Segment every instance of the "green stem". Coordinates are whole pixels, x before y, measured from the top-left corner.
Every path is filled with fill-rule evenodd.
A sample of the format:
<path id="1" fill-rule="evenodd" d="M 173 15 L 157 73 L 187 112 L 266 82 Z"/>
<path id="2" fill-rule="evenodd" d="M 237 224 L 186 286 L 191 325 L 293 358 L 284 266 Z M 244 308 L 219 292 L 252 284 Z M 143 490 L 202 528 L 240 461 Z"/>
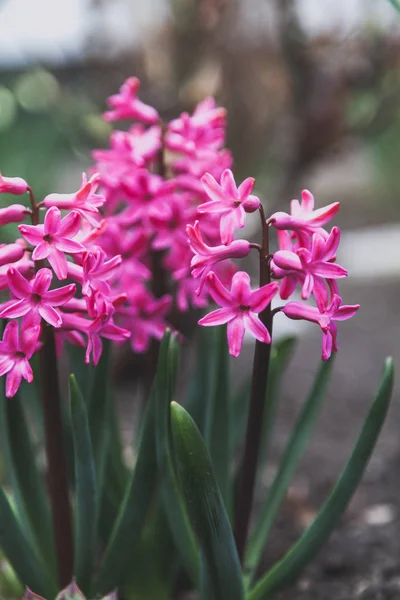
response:
<path id="1" fill-rule="evenodd" d="M 258 459 L 260 450 L 265 402 L 271 349 L 271 345 L 256 341 L 254 356 L 248 419 L 243 457 L 239 472 L 237 495 L 235 507 L 234 532 L 238 554 L 241 561 L 243 560 L 248 533 L 255 487 Z M 260 287 L 270 283 L 269 254 L 269 235 L 263 207 L 260 205 L 260 214 L 262 225 L 262 233 L 263 237 L 260 255 Z M 271 304 L 259 315 L 261 322 L 265 325 L 272 337 L 272 319 Z"/>

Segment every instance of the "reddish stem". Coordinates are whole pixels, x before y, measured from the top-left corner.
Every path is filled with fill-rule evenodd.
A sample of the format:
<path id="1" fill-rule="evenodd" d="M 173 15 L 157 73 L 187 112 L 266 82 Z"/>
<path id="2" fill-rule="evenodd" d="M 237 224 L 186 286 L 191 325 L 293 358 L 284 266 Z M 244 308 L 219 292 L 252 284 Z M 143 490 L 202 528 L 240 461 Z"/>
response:
<path id="1" fill-rule="evenodd" d="M 254 356 L 248 419 L 243 457 L 239 472 L 237 494 L 235 506 L 234 532 L 239 559 L 243 562 L 253 502 L 262 430 L 271 349 L 271 345 L 256 341 Z M 262 244 L 260 254 L 260 287 L 270 283 L 269 254 L 269 235 L 263 207 L 260 205 L 260 215 L 262 226 Z M 258 316 L 272 337 L 272 317 L 271 304 Z"/>

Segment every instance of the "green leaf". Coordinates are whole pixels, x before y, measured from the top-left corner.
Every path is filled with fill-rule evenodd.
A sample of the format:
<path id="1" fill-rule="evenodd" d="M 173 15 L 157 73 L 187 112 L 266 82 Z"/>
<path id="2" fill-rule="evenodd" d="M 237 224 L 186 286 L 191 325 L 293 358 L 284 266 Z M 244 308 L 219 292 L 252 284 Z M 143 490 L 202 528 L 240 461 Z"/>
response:
<path id="1" fill-rule="evenodd" d="M 75 483 L 76 502 L 74 530 L 74 575 L 82 589 L 88 593 L 92 575 L 92 571 L 96 550 L 96 539 L 98 508 L 96 485 L 95 468 L 86 407 L 74 375 L 70 375 L 70 395 L 71 417 L 74 449 Z"/>
<path id="2" fill-rule="evenodd" d="M 198 327 L 196 334 L 196 347 L 195 368 L 190 378 L 190 382 L 186 396 L 184 405 L 195 421 L 200 430 L 204 435 L 205 421 L 205 399 L 209 397 L 211 388 L 210 383 L 211 361 L 211 354 L 210 350 L 213 346 L 214 336 L 214 328 Z"/>
<path id="3" fill-rule="evenodd" d="M 56 588 L 55 583 L 37 557 L 35 550 L 28 540 L 10 505 L 9 501 L 3 488 L 0 487 L 0 547 L 11 564 L 20 580 L 39 593 L 51 597 L 55 595 Z"/>
<path id="4" fill-rule="evenodd" d="M 156 407 L 156 445 L 158 469 L 161 479 L 161 492 L 165 510 L 172 534 L 181 556 L 184 565 L 194 584 L 197 584 L 199 559 L 196 542 L 190 524 L 185 504 L 176 474 L 172 446 L 170 415 L 169 407 L 174 393 L 173 387 L 176 378 L 178 347 L 176 337 L 166 331 L 160 347 L 158 366 L 155 385 Z"/>
<path id="5" fill-rule="evenodd" d="M 289 361 L 292 357 L 295 345 L 297 341 L 295 337 L 288 337 L 281 340 L 272 347 L 266 394 L 266 401 L 263 418 L 263 425 L 262 436 L 263 444 L 261 449 L 258 463 L 260 467 L 266 462 L 271 444 L 279 401 L 282 378 Z"/>
<path id="6" fill-rule="evenodd" d="M 269 600 L 275 592 L 291 583 L 296 579 L 303 569 L 314 557 L 320 548 L 326 541 L 334 529 L 356 489 L 361 479 L 375 444 L 387 412 L 393 387 L 394 372 L 392 359 L 386 359 L 384 372 L 376 398 L 368 414 L 359 437 L 347 463 L 331 493 L 312 523 L 298 541 L 280 561 L 269 571 L 265 574 L 252 591 L 248 595 L 248 600 Z"/>
<path id="7" fill-rule="evenodd" d="M 56 568 L 51 519 L 51 513 L 45 491 L 43 479 L 39 472 L 35 459 L 35 452 L 28 428 L 25 415 L 18 396 L 10 400 L 6 398 L 3 390 L 0 399 L 0 434 L 7 475 L 17 507 L 19 518 L 24 526 L 25 534 L 32 543 L 46 566 L 55 574 Z"/>
<path id="8" fill-rule="evenodd" d="M 135 467 L 130 476 L 125 492 L 122 504 L 119 506 L 118 515 L 108 539 L 99 573 L 93 589 L 95 594 L 107 594 L 122 583 L 128 569 L 132 567 L 131 561 L 132 556 L 136 555 L 140 546 L 141 536 L 156 488 L 157 463 L 156 458 L 154 428 L 156 395 L 155 390 L 155 384 L 153 384 L 150 400 L 147 408 Z M 112 474 L 112 461 L 107 465 L 107 487 L 112 487 L 108 478 L 108 473 Z M 107 497 L 107 509 L 112 510 L 115 505 L 111 497 Z M 165 367 L 159 359 L 157 372 Z M 116 426 L 114 432 L 118 434 Z M 113 443 L 110 448 L 112 451 Z"/>
<path id="9" fill-rule="evenodd" d="M 203 585 L 203 598 L 207 592 L 207 600 L 218 600 L 222 599 L 237 600 L 243 600 L 244 596 L 240 565 L 232 532 L 228 517 L 221 494 L 218 488 L 211 460 L 199 430 L 190 416 L 183 407 L 174 402 L 171 405 L 171 421 L 173 438 L 180 475 L 192 524 L 200 543 L 204 565 L 205 577 L 202 577 Z"/>
<path id="10" fill-rule="evenodd" d="M 208 349 L 209 363 L 209 370 L 206 377 L 209 382 L 208 394 L 201 400 L 205 405 L 205 413 L 204 438 L 206 445 L 211 457 L 218 485 L 223 497 L 229 515 L 232 507 L 232 480 L 230 470 L 232 455 L 231 431 L 232 405 L 230 395 L 229 354 L 227 350 L 226 327 L 215 328 L 213 341 Z"/>
<path id="11" fill-rule="evenodd" d="M 266 502 L 262 507 L 254 528 L 254 533 L 250 540 L 245 559 L 245 565 L 246 579 L 251 582 L 263 553 L 269 534 L 294 473 L 301 459 L 308 442 L 313 427 L 326 392 L 327 385 L 332 371 L 333 359 L 322 363 L 315 379 L 313 387 L 306 401 L 294 427 L 282 457 L 279 467 L 269 491 Z"/>

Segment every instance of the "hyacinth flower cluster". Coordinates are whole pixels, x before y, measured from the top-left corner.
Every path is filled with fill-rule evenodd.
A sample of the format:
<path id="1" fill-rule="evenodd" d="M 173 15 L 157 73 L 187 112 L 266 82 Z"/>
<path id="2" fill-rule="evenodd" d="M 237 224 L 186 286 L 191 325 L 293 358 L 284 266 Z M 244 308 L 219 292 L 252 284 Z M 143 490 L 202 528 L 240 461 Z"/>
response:
<path id="1" fill-rule="evenodd" d="M 0 319 L 19 319 L 7 323 L 0 349 L 1 375 L 7 374 L 7 396 L 14 396 L 23 377 L 30 382 L 33 376 L 29 360 L 40 347 L 43 323 L 56 328 L 56 343 L 59 354 L 65 341 L 86 348 L 85 362 L 98 363 L 102 350 L 102 337 L 121 343 L 128 340 L 134 352 L 146 352 L 152 337 L 160 340 L 168 324 L 167 317 L 173 307 L 186 312 L 191 306 L 204 307 L 207 303 L 207 291 L 195 293 L 197 286 L 191 275 L 190 265 L 192 254 L 187 241 L 186 226 L 199 219 L 213 244 L 218 238 L 218 215 L 197 212 L 208 198 L 199 178 L 207 171 L 216 179 L 231 162 L 231 154 L 223 148 L 227 113 L 210 98 L 200 103 L 191 115 L 184 113 L 164 127 L 156 110 L 138 99 L 139 80 L 131 77 L 123 85 L 119 93 L 109 98 L 110 111 L 103 114 L 106 121 L 125 119 L 137 121 L 126 130 L 111 133 L 109 148 L 93 151 L 95 163 L 90 179 L 84 173 L 81 186 L 74 194 L 51 193 L 37 204 L 29 184 L 19 177 L 0 177 L 0 193 L 30 196 L 31 208 L 16 203 L 0 210 L 0 225 L 19 222 L 20 240 L 0 248 L 0 290 L 8 289 L 11 297 L 0 306 Z M 229 282 L 232 275 L 233 264 L 228 260 L 217 270 L 222 281 Z M 152 285 L 161 268 L 166 288 L 155 294 Z M 29 217 L 31 224 L 21 223 Z"/>
<path id="2" fill-rule="evenodd" d="M 207 291 L 195 293 L 197 286 L 191 275 L 190 265 L 192 254 L 187 242 L 186 226 L 200 220 L 213 245 L 218 239 L 218 216 L 210 213 L 199 214 L 198 207 L 207 201 L 207 195 L 199 179 L 207 172 L 219 180 L 224 170 L 232 165 L 231 153 L 224 148 L 226 124 L 226 109 L 217 106 L 212 98 L 205 99 L 197 106 L 192 114 L 184 113 L 167 124 L 162 124 L 158 112 L 138 99 L 139 83 L 137 78 L 131 77 L 123 85 L 119 93 L 108 99 L 110 110 L 104 113 L 104 119 L 109 122 L 120 120 L 135 121 L 125 130 L 114 130 L 110 137 L 109 147 L 93 151 L 94 164 L 93 171 L 98 173 L 101 192 L 105 200 L 102 210 L 108 226 L 100 230 L 96 241 L 108 255 L 121 255 L 125 261 L 120 281 L 121 289 L 127 292 L 127 300 L 123 310 L 124 324 L 131 332 L 131 346 L 136 353 L 146 350 L 151 336 L 160 339 L 166 326 L 166 320 L 171 310 L 186 311 L 191 307 L 205 307 L 207 303 Z M 232 273 L 232 265 L 229 261 L 218 267 L 219 276 L 228 283 Z"/>
<path id="3" fill-rule="evenodd" d="M 199 324 L 205 326 L 227 324 L 227 335 L 230 354 L 235 357 L 239 356 L 246 330 L 260 342 L 271 343 L 267 311 L 271 317 L 281 310 L 289 319 L 304 319 L 318 324 L 322 331 L 322 359 L 327 360 L 333 351 L 337 351 L 337 321 L 349 319 L 357 312 L 359 305 L 343 305 L 339 292 L 337 280 L 347 276 L 347 270 L 336 263 L 336 254 L 340 239 L 340 229 L 334 226 L 330 232 L 323 228 L 338 212 L 340 204 L 336 202 L 320 209 L 314 209 L 314 197 L 307 189 L 302 192 L 301 201 L 292 200 L 290 213 L 276 212 L 267 220 L 259 198 L 251 194 L 255 179 L 247 178 L 238 188 L 230 170 L 226 169 L 222 174 L 219 184 L 209 172 L 202 177 L 202 184 L 210 200 L 198 207 L 200 214 L 220 215 L 219 231 L 221 243 L 213 247 L 205 241 L 199 222 L 187 226 L 190 246 L 194 255 L 191 262 L 192 276 L 199 281 L 198 293 L 205 287 L 216 304 L 220 307 L 200 319 Z M 260 255 L 260 287 L 252 292 L 249 274 L 240 270 L 233 275 L 229 290 L 221 281 L 214 269 L 219 261 L 247 256 L 253 247 Z M 244 228 L 247 213 L 260 210 L 263 239 L 261 245 L 234 239 L 235 228 Z M 297 288 L 301 289 L 301 301 L 291 301 L 271 311 L 271 302 L 278 294 L 282 300 L 288 300 Z M 273 254 L 269 253 L 269 230 L 272 225 L 277 231 L 280 249 Z M 315 300 L 314 306 L 307 302 L 311 297 Z"/>

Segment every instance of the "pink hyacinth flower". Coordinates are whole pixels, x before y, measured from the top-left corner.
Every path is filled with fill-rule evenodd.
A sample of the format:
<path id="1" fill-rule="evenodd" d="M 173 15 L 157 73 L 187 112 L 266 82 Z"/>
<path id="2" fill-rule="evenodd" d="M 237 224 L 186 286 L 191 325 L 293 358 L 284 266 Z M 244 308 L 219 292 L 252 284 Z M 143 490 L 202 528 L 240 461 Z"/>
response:
<path id="1" fill-rule="evenodd" d="M 0 193 L 9 193 L 15 195 L 22 195 L 27 191 L 29 186 L 25 180 L 19 177 L 5 177 L 0 174 Z"/>
<path id="2" fill-rule="evenodd" d="M 99 185 L 100 174 L 96 173 L 88 180 L 86 174 L 82 173 L 82 183 L 80 188 L 77 192 L 69 194 L 62 194 L 54 193 L 50 194 L 43 199 L 43 204 L 46 208 L 57 207 L 62 210 L 73 210 L 79 214 L 85 219 L 94 227 L 98 228 L 101 217 L 98 209 L 105 203 L 105 196 L 95 193 Z"/>
<path id="3" fill-rule="evenodd" d="M 0 210 L 0 227 L 11 223 L 17 223 L 21 222 L 30 211 L 24 205 L 14 204 L 1 209 Z"/>
<path id="4" fill-rule="evenodd" d="M 246 178 L 238 188 L 237 187 L 232 173 L 229 169 L 225 169 L 221 176 L 221 185 L 207 172 L 201 179 L 205 192 L 212 200 L 198 206 L 199 213 L 222 213 L 220 223 L 221 239 L 224 245 L 232 243 L 235 228 L 243 228 L 245 225 L 245 213 L 252 213 L 260 207 L 260 202 L 259 198 L 251 194 L 254 184 L 254 178 Z"/>
<path id="5" fill-rule="evenodd" d="M 307 190 L 303 190 L 301 195 L 302 199 L 301 205 L 298 200 L 291 200 L 291 215 L 284 212 L 275 212 L 268 220 L 269 223 L 273 224 L 276 229 L 281 230 L 287 229 L 298 232 L 304 231 L 312 233 L 316 231 L 322 227 L 335 216 L 340 207 L 340 202 L 335 202 L 319 209 L 314 210 L 314 196 Z"/>
<path id="6" fill-rule="evenodd" d="M 246 240 L 235 240 L 229 245 L 210 246 L 206 244 L 202 238 L 201 234 L 199 220 L 192 225 L 187 225 L 186 229 L 189 241 L 189 245 L 195 255 L 191 261 L 192 276 L 196 278 L 200 276 L 200 283 L 196 294 L 200 294 L 207 274 L 216 263 L 222 260 L 233 258 L 242 258 L 248 255 L 251 250 L 250 242 Z"/>
<path id="7" fill-rule="evenodd" d="M 0 343 L 0 376 L 7 374 L 6 383 L 6 395 L 9 399 L 14 396 L 18 390 L 23 378 L 29 382 L 33 382 L 33 371 L 28 361 L 37 350 L 41 329 L 40 325 L 21 329 L 21 333 L 18 332 L 18 321 L 12 321 L 6 325 L 3 336 L 3 340 Z"/>
<path id="8" fill-rule="evenodd" d="M 25 252 L 25 248 L 24 243 L 9 243 L 11 244 L 6 244 L 0 247 L 0 267 L 10 263 L 14 263 L 22 258 Z"/>
<path id="9" fill-rule="evenodd" d="M 275 275 L 279 277 L 282 272 L 291 272 L 297 274 L 303 283 L 302 288 L 302 298 L 305 300 L 309 298 L 312 293 L 319 289 L 315 284 L 316 279 L 337 279 L 346 277 L 348 273 L 346 269 L 332 262 L 335 258 L 340 239 L 340 231 L 338 227 L 334 227 L 329 236 L 325 239 L 319 233 L 315 233 L 312 238 L 312 244 L 311 251 L 305 248 L 300 248 L 295 252 L 284 250 L 277 251 L 274 255 L 271 267 Z"/>
<path id="10" fill-rule="evenodd" d="M 342 321 L 351 318 L 359 310 L 360 305 L 342 305 L 342 298 L 335 293 L 329 305 L 325 307 L 321 304 L 317 307 L 307 305 L 301 302 L 288 302 L 282 309 L 285 315 L 294 320 L 304 319 L 319 324 L 322 330 L 322 359 L 327 360 L 331 355 L 332 351 L 337 351 L 337 327 L 334 321 Z"/>
<path id="11" fill-rule="evenodd" d="M 121 87 L 119 93 L 113 95 L 108 98 L 108 104 L 112 110 L 104 113 L 103 118 L 107 121 L 113 121 L 121 119 L 135 119 L 143 122 L 147 124 L 153 124 L 160 120 L 156 109 L 144 103 L 137 98 L 140 86 L 140 82 L 138 78 L 134 77 L 129 77 Z"/>
<path id="12" fill-rule="evenodd" d="M 50 269 L 44 268 L 40 269 L 32 281 L 28 281 L 19 273 L 17 269 L 10 267 L 8 271 L 8 284 L 11 291 L 16 299 L 6 303 L 6 307 L 1 310 L 0 314 L 0 318 L 15 318 L 27 315 L 24 323 L 35 324 L 40 323 L 41 318 L 57 329 L 62 325 L 62 319 L 60 313 L 53 307 L 62 305 L 69 301 L 75 293 L 76 289 L 76 285 L 72 284 L 49 291 L 53 275 Z"/>
<path id="13" fill-rule="evenodd" d="M 66 279 L 68 272 L 68 267 L 65 253 L 73 254 L 83 252 L 87 249 L 80 243 L 71 239 L 76 236 L 80 229 L 81 217 L 75 210 L 62 219 L 60 211 L 57 207 L 51 207 L 47 212 L 44 219 L 44 224 L 35 226 L 19 225 L 20 234 L 32 245 L 36 246 L 32 254 L 32 259 L 35 261 L 47 259 L 60 280 Z"/>
<path id="14" fill-rule="evenodd" d="M 198 321 L 200 325 L 208 326 L 221 325 L 227 323 L 227 336 L 230 355 L 235 357 L 239 356 L 242 346 L 245 330 L 249 331 L 257 340 L 269 344 L 271 340 L 270 334 L 265 326 L 256 315 L 261 312 L 268 306 L 280 287 L 277 282 L 267 284 L 252 292 L 250 286 L 250 278 L 247 273 L 240 271 L 233 276 L 230 293 L 220 281 L 213 271 L 208 274 L 206 280 L 209 292 L 214 301 L 222 307 L 208 314 Z"/>
<path id="15" fill-rule="evenodd" d="M 83 278 L 82 293 L 85 295 L 90 295 L 97 290 L 109 296 L 110 292 L 110 287 L 107 281 L 114 276 L 116 271 L 122 262 L 122 257 L 119 255 L 115 256 L 108 260 L 107 261 L 105 253 L 100 247 L 96 247 L 84 256 L 83 263 Z"/>

